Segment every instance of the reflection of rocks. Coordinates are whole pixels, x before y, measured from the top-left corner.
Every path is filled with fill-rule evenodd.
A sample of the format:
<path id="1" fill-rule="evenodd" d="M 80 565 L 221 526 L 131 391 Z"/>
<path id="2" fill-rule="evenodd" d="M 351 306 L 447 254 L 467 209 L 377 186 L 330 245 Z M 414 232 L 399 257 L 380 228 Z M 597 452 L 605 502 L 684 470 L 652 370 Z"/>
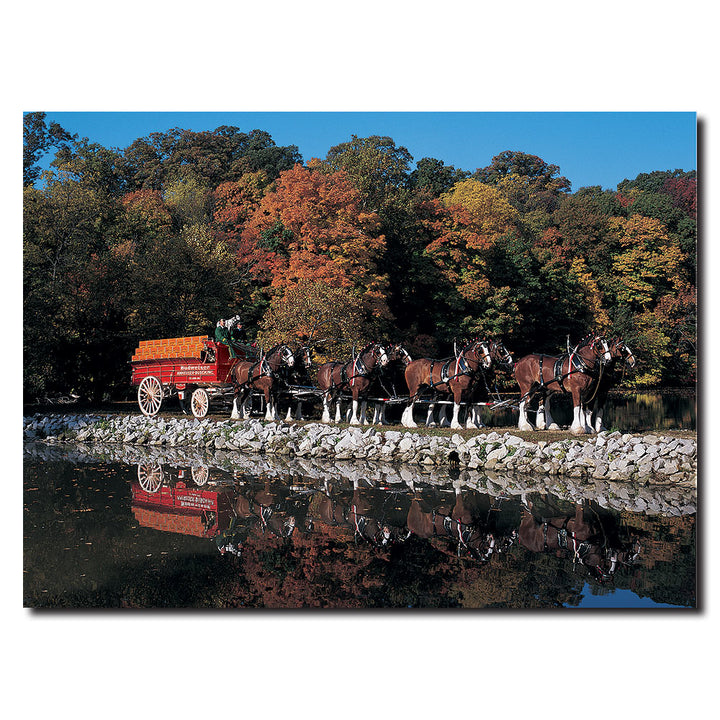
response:
<path id="1" fill-rule="evenodd" d="M 78 463 L 164 464 L 177 467 L 202 466 L 219 469 L 237 478 L 245 475 L 286 481 L 290 478 L 302 479 L 304 484 L 314 484 L 327 480 L 354 483 L 362 480 L 376 486 L 409 486 L 467 487 L 492 496 L 516 496 L 533 492 L 545 492 L 570 501 L 594 500 L 602 507 L 618 511 L 643 512 L 649 515 L 676 516 L 691 514 L 696 512 L 696 492 L 694 486 L 684 486 L 670 481 L 646 483 L 617 482 L 606 477 L 580 478 L 543 472 L 514 472 L 504 468 L 500 471 L 468 468 L 454 469 L 447 466 L 398 464 L 377 460 L 343 460 L 248 453 L 216 448 L 212 444 L 195 447 L 140 446 L 123 444 L 51 443 L 30 442 L 24 445 L 25 458 L 43 461 L 62 460 Z"/>
<path id="2" fill-rule="evenodd" d="M 185 454 L 213 452 L 236 455 L 261 453 L 279 458 L 318 458 L 406 464 L 423 467 L 423 473 L 436 467 L 448 467 L 453 460 L 466 470 L 508 472 L 520 475 L 548 475 L 590 483 L 600 480 L 607 482 L 660 483 L 692 488 L 696 485 L 697 449 L 695 440 L 662 436 L 604 433 L 587 438 L 569 438 L 552 443 L 527 441 L 507 433 L 488 432 L 464 439 L 461 435 L 429 436 L 397 430 L 346 428 L 313 423 L 301 426 L 279 422 L 264 424 L 256 419 L 241 422 L 135 416 L 109 416 L 37 415 L 23 420 L 25 440 L 67 441 L 121 448 L 123 453 L 157 448 L 182 449 Z"/>

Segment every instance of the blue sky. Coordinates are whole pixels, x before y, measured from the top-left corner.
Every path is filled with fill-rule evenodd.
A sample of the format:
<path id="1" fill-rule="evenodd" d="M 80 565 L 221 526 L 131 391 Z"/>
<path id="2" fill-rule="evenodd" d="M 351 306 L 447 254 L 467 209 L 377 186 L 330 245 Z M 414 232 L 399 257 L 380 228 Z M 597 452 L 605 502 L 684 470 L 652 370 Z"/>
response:
<path id="1" fill-rule="evenodd" d="M 640 173 L 658 170 L 696 170 L 696 115 L 692 112 L 543 112 L 539 113 L 407 112 L 270 112 L 266 113 L 210 112 L 47 112 L 47 120 L 59 122 L 65 129 L 107 147 L 125 148 L 137 138 L 176 127 L 194 130 L 212 130 L 222 125 L 236 126 L 245 132 L 255 129 L 267 130 L 278 145 L 297 145 L 305 163 L 314 157 L 324 158 L 331 147 L 348 140 L 353 136 L 388 135 L 400 146 L 405 146 L 416 161 L 424 157 L 433 157 L 461 169 L 471 171 L 490 164 L 494 156 L 505 150 L 520 151 L 539 156 L 548 163 L 558 165 L 562 174 L 570 179 L 573 191 L 590 184 L 613 190 L 622 179 L 633 179 Z"/>

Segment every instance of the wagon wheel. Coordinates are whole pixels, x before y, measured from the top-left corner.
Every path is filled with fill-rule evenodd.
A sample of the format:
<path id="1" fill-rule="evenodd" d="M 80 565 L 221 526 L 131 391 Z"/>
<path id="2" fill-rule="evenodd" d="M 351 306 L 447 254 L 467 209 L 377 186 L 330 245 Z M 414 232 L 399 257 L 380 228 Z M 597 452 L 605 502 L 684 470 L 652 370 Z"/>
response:
<path id="1" fill-rule="evenodd" d="M 209 468 L 202 466 L 197 467 L 192 467 L 191 472 L 192 478 L 196 485 L 201 486 L 205 485 L 209 478 Z"/>
<path id="2" fill-rule="evenodd" d="M 192 393 L 191 400 L 191 409 L 194 416 L 198 418 L 202 418 L 206 416 L 209 408 L 209 397 L 207 391 L 203 388 L 198 388 Z"/>
<path id="3" fill-rule="evenodd" d="M 138 480 L 140 485 L 145 492 L 153 493 L 158 491 L 162 485 L 164 477 L 161 465 L 157 464 L 142 464 L 138 466 Z"/>
<path id="4" fill-rule="evenodd" d="M 155 416 L 159 411 L 162 403 L 163 395 L 162 385 L 158 379 L 154 376 L 147 376 L 140 384 L 138 391 L 138 404 L 143 414 L 147 416 Z"/>

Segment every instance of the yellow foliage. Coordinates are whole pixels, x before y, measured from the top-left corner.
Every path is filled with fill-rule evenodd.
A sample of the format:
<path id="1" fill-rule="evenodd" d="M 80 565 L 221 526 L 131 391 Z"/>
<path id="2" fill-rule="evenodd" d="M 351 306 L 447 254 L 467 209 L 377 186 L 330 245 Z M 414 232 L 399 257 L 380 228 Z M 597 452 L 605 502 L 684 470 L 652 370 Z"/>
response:
<path id="1" fill-rule="evenodd" d="M 586 300 L 592 310 L 593 318 L 593 324 L 600 329 L 606 331 L 610 329 L 611 322 L 607 312 L 603 305 L 603 295 L 597 283 L 584 258 L 577 257 L 571 262 L 570 273 L 575 276 L 580 285 L 584 288 Z"/>
<path id="2" fill-rule="evenodd" d="M 488 235 L 501 234 L 507 231 L 517 217 L 517 212 L 498 188 L 490 186 L 473 179 L 468 179 L 456 183 L 451 190 L 440 197 L 441 202 L 447 207 L 460 206 L 470 214 L 474 226 L 482 234 Z"/>

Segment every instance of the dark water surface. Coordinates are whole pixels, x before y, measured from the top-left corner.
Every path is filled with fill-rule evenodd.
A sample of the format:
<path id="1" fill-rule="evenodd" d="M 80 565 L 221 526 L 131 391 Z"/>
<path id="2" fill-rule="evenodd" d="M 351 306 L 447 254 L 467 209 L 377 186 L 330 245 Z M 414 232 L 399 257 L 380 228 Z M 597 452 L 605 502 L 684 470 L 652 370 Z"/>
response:
<path id="1" fill-rule="evenodd" d="M 603 419 L 604 425 L 610 430 L 620 430 L 624 432 L 641 432 L 675 430 L 696 430 L 697 408 L 696 396 L 693 391 L 679 391 L 672 392 L 614 392 L 609 396 Z M 571 397 L 566 394 L 557 394 L 552 396 L 552 416 L 562 426 L 569 426 L 572 422 L 573 413 Z M 517 411 L 509 408 L 492 411 L 488 409 L 483 411 L 483 421 L 486 425 L 497 427 L 516 426 L 518 419 Z M 536 405 L 531 406 L 530 420 L 534 422 L 534 412 Z"/>
<path id="2" fill-rule="evenodd" d="M 574 504 L 546 494 L 519 496 L 491 496 L 466 487 L 401 484 L 386 486 L 378 482 L 261 477 L 198 466 L 91 464 L 28 460 L 24 464 L 24 606 L 29 607 L 117 607 L 420 608 L 692 608 L 696 606 L 695 514 L 671 517 L 610 511 L 590 501 L 578 512 Z"/>

